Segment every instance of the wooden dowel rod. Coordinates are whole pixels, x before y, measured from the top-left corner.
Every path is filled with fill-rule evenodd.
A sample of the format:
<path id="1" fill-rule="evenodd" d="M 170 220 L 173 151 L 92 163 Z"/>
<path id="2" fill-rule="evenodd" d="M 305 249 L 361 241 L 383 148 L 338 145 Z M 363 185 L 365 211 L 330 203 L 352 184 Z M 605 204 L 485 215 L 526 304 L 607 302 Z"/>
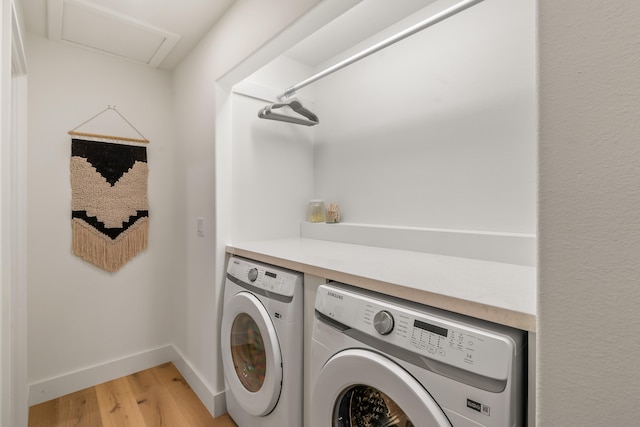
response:
<path id="1" fill-rule="evenodd" d="M 149 143 L 150 141 L 146 139 L 140 139 L 124 137 L 113 136 L 80 132 L 72 131 L 67 132 L 71 135 L 90 137 L 105 139 L 110 139 L 122 141 L 133 142 L 145 143 Z"/>

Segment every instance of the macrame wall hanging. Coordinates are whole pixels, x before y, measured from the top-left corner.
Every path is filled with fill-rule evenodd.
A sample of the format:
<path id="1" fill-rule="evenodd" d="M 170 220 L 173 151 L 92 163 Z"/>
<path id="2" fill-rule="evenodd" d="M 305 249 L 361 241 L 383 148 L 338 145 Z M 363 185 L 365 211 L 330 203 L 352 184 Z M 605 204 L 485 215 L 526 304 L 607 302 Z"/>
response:
<path id="1" fill-rule="evenodd" d="M 107 108 L 70 131 L 70 135 L 83 138 L 73 138 L 71 148 L 72 234 L 73 250 L 74 254 L 86 261 L 108 272 L 115 272 L 148 246 L 149 217 L 147 188 L 148 172 L 146 146 L 136 145 L 150 142 L 111 105 Z M 113 112 L 142 138 L 135 138 L 105 135 L 101 133 L 80 132 L 76 130 L 107 112 Z"/>

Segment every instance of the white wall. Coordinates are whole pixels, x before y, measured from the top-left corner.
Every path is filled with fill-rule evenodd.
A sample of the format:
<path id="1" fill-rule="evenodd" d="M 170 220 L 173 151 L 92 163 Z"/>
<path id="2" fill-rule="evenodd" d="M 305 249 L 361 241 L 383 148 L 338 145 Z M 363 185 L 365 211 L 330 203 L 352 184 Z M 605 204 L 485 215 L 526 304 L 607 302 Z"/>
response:
<path id="1" fill-rule="evenodd" d="M 232 183 L 232 231 L 230 235 L 233 241 L 244 241 L 296 237 L 300 236 L 300 222 L 305 220 L 307 202 L 313 197 L 313 137 L 315 128 L 288 124 L 258 118 L 258 111 L 275 100 L 275 96 L 288 86 L 309 76 L 312 70 L 296 61 L 281 56 L 236 86 L 236 92 L 232 97 Z M 313 103 L 305 102 L 306 107 L 313 108 Z"/>
<path id="2" fill-rule="evenodd" d="M 222 310 L 222 286 L 224 275 L 224 252 L 231 228 L 231 181 L 232 147 L 230 143 L 230 97 L 229 88 L 218 86 L 215 82 L 229 72 L 320 0 L 281 0 L 266 2 L 259 0 L 242 0 L 235 3 L 198 46 L 174 72 L 173 90 L 175 95 L 174 108 L 176 127 L 176 150 L 174 160 L 177 172 L 175 201 L 181 221 L 176 230 L 181 240 L 175 244 L 185 256 L 185 277 L 179 284 L 180 290 L 174 300 L 176 311 L 174 334 L 178 348 L 212 393 L 223 392 L 224 384 L 219 353 L 219 328 Z M 205 218 L 204 237 L 199 237 L 196 232 L 197 217 Z M 226 130 L 222 129 L 221 121 L 228 121 Z"/>
<path id="3" fill-rule="evenodd" d="M 220 294 L 224 269 L 224 251 L 230 229 L 231 146 L 229 137 L 216 141 L 216 119 L 224 121 L 230 134 L 230 116 L 224 113 L 230 100 L 228 88 L 214 83 L 234 68 L 249 75 L 246 59 L 312 7 L 320 0 L 263 2 L 256 0 L 238 0 L 173 75 L 52 42 L 30 34 L 27 48 L 31 66 L 29 100 L 29 269 L 29 380 L 39 395 L 30 397 L 32 403 L 54 397 L 47 388 L 53 384 L 69 390 L 75 385 L 117 372 L 147 360 L 177 357 L 207 407 L 216 415 L 225 409 L 221 398 L 224 386 L 219 360 L 218 331 L 222 311 Z M 151 226 L 149 248 L 115 274 L 102 272 L 71 255 L 70 208 L 69 167 L 70 139 L 66 132 L 109 105 L 115 105 L 151 142 L 148 153 L 150 166 L 149 187 Z M 326 9 L 320 20 L 297 31 L 306 34 L 327 19 Z M 195 230 L 197 217 L 204 218 L 204 237 L 198 237 Z M 328 2 L 343 10 L 345 1 Z M 178 354 L 167 350 L 173 343 Z"/>
<path id="4" fill-rule="evenodd" d="M 634 113 L 640 110 L 632 88 L 639 87 L 637 55 L 639 10 L 636 1 L 626 0 L 606 9 L 599 0 L 564 2 L 539 0 L 540 18 L 540 218 L 539 425 L 635 425 L 635 403 L 640 374 L 633 357 L 639 348 L 632 332 L 639 330 L 636 253 L 640 253 L 638 230 L 638 145 L 634 138 L 640 130 Z M 167 170 L 164 157 L 170 154 L 164 139 L 168 120 L 157 121 L 146 114 L 167 118 L 162 105 L 147 101 L 166 96 L 155 72 L 54 46 L 42 40 L 29 41 L 31 106 L 40 105 L 31 114 L 30 167 L 39 169 L 30 173 L 30 296 L 36 299 L 34 308 L 30 307 L 30 372 L 32 380 L 80 368 L 84 365 L 119 356 L 137 345 L 130 343 L 140 337 L 143 347 L 162 341 L 157 335 L 171 317 L 157 309 L 169 306 L 162 299 L 162 273 L 169 273 L 187 249 L 204 255 L 187 263 L 191 275 L 174 283 L 178 341 L 211 381 L 220 385 L 216 351 L 209 346 L 217 334 L 210 322 L 219 310 L 215 292 L 203 294 L 214 299 L 198 301 L 204 290 L 216 282 L 210 264 L 220 264 L 219 243 L 174 239 L 169 256 L 158 255 L 154 237 L 167 231 L 153 232 L 150 250 L 128 265 L 118 279 L 105 278 L 70 255 L 68 173 L 69 140 L 65 132 L 108 102 L 119 106 L 150 139 L 150 191 L 158 192 L 162 179 L 154 170 Z M 275 13 L 282 17 L 266 30 L 273 35 L 300 11 L 285 4 L 267 10 L 258 8 L 245 25 L 238 25 L 242 9 L 225 26 L 212 34 L 176 74 L 176 113 L 181 121 L 176 140 L 179 170 L 175 181 L 182 194 L 174 199 L 184 216 L 175 236 L 194 235 L 194 215 L 214 215 L 214 189 L 199 178 L 214 175 L 214 159 L 202 159 L 201 173 L 190 173 L 189 159 L 197 158 L 200 146 L 213 142 L 215 107 L 210 83 L 258 46 L 262 35 L 251 36 L 252 31 L 263 28 L 260 14 Z M 151 265 L 149 258 L 164 258 L 152 264 L 159 270 L 137 268 L 134 264 Z M 159 298 L 150 309 L 140 294 L 150 291 L 145 297 Z M 163 206 L 163 195 L 153 194 L 151 202 Z M 303 9 L 313 2 L 293 2 Z M 207 338 L 186 346 L 188 339 Z M 229 56 L 220 47 L 228 41 Z M 217 179 L 218 192 L 227 183 Z M 198 207 L 202 204 L 209 210 L 202 213 Z M 60 360 L 67 355 L 71 363 Z"/>
<path id="5" fill-rule="evenodd" d="M 492 0 L 480 4 L 342 70 L 316 83 L 316 110 L 321 122 L 316 131 L 315 160 L 315 197 L 340 203 L 344 221 L 369 224 L 524 233 L 536 233 L 536 150 L 535 1 Z M 423 19 L 442 7 L 442 2 L 425 8 L 384 34 L 389 35 Z M 374 40 L 362 44 L 370 47 Z M 324 65 L 337 62 L 335 58 Z"/>
<path id="6" fill-rule="evenodd" d="M 619 426 L 638 424 L 638 394 L 640 390 L 640 366 L 637 362 L 640 345 L 637 335 L 640 328 L 640 178 L 639 110 L 640 60 L 638 49 L 640 42 L 640 4 L 633 0 L 615 2 L 539 0 L 540 139 L 539 144 L 540 205 L 539 210 L 538 425 L 543 426 Z"/>
<path id="7" fill-rule="evenodd" d="M 306 127 L 282 126 L 281 122 L 262 120 L 257 117 L 257 112 L 266 105 L 265 101 L 239 95 L 233 97 L 233 177 L 232 181 L 233 201 L 233 224 L 231 238 L 235 241 L 244 241 L 294 237 L 300 237 L 300 222 L 305 219 L 307 202 L 312 198 L 313 178 L 313 151 L 312 130 Z"/>
<path id="8" fill-rule="evenodd" d="M 181 252 L 176 250 L 174 228 L 174 183 L 171 74 L 50 41 L 30 33 L 27 42 L 27 58 L 29 62 L 29 132 L 28 263 L 29 271 L 28 310 L 29 382 L 35 383 L 126 357 L 172 343 L 172 334 L 174 289 L 181 283 Z M 71 249 L 71 197 L 69 171 L 71 137 L 66 133 L 108 106 L 113 105 L 152 142 L 148 145 L 150 225 L 149 247 L 116 273 L 107 273 L 73 255 Z"/>

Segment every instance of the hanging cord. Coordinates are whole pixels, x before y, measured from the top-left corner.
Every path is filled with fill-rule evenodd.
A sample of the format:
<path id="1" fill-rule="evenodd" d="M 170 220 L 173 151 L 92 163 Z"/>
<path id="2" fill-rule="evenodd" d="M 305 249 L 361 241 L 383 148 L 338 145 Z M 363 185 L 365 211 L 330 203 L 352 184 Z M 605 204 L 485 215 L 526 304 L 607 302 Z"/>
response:
<path id="1" fill-rule="evenodd" d="M 149 143 L 150 141 L 134 126 L 117 110 L 115 106 L 108 105 L 108 107 L 103 110 L 85 121 L 67 133 L 71 135 L 83 136 L 100 138 L 105 139 L 113 139 L 123 141 L 134 142 Z M 109 110 L 112 110 L 116 113 L 134 130 L 142 137 L 142 139 L 123 137 L 104 135 L 90 133 L 76 132 L 76 128 L 77 129 L 88 123 L 104 113 Z"/>

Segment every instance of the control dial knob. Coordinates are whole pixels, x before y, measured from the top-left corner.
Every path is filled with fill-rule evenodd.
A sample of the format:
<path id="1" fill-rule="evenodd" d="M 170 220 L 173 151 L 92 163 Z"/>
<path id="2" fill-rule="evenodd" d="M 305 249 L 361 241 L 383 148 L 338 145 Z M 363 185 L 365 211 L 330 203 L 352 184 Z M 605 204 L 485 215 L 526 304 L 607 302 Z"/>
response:
<path id="1" fill-rule="evenodd" d="M 258 276 L 258 269 L 256 268 L 251 268 L 248 273 L 248 277 L 251 282 L 255 282 Z"/>
<path id="2" fill-rule="evenodd" d="M 394 320 L 393 316 L 390 312 L 386 310 L 382 310 L 377 313 L 374 317 L 374 327 L 379 334 L 383 335 L 387 335 L 393 331 L 394 327 Z"/>

